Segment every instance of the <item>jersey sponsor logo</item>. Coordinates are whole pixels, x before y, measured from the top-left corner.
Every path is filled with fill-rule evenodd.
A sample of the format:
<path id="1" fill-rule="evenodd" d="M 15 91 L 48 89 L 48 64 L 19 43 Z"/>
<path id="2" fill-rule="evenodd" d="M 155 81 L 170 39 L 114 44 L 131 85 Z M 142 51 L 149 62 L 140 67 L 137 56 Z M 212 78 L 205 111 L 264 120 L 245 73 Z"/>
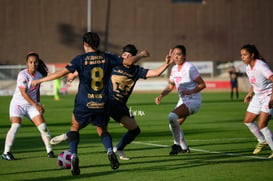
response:
<path id="1" fill-rule="evenodd" d="M 104 108 L 105 103 L 90 102 L 89 103 L 88 101 L 87 106 L 88 108 L 93 109 L 100 109 Z"/>

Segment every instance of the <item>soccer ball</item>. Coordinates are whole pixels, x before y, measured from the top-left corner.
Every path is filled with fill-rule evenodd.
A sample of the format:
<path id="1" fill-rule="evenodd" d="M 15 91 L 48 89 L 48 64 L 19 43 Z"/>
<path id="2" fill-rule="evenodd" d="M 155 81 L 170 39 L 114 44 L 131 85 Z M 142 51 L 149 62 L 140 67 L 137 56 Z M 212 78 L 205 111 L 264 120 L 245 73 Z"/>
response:
<path id="1" fill-rule="evenodd" d="M 70 169 L 71 167 L 71 157 L 72 155 L 70 151 L 66 150 L 62 151 L 58 156 L 58 160 L 57 162 L 59 167 L 67 169 Z"/>

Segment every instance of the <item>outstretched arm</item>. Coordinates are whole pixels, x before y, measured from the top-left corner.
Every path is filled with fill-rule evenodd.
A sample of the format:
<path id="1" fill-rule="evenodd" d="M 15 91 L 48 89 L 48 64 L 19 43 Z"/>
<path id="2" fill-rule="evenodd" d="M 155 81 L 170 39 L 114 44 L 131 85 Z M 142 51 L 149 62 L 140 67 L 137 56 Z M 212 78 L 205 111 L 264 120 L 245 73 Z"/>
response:
<path id="1" fill-rule="evenodd" d="M 37 86 L 35 85 L 39 84 L 43 82 L 46 82 L 52 80 L 62 77 L 68 74 L 69 73 L 71 72 L 67 69 L 65 68 L 61 70 L 51 74 L 41 79 L 33 80 L 31 84 L 33 86 Z"/>
<path id="2" fill-rule="evenodd" d="M 173 59 L 171 57 L 172 53 L 172 49 L 171 48 L 168 54 L 167 54 L 165 59 L 165 63 L 163 64 L 158 68 L 153 70 L 149 70 L 146 76 L 147 78 L 152 77 L 156 77 L 162 74 L 168 67 L 170 65 L 173 63 Z"/>
<path id="3" fill-rule="evenodd" d="M 123 60 L 123 64 L 129 66 L 133 65 L 134 64 L 138 61 L 143 58 L 149 57 L 149 52 L 145 50 L 142 51 L 135 56 L 132 56 L 128 58 L 124 59 Z"/>

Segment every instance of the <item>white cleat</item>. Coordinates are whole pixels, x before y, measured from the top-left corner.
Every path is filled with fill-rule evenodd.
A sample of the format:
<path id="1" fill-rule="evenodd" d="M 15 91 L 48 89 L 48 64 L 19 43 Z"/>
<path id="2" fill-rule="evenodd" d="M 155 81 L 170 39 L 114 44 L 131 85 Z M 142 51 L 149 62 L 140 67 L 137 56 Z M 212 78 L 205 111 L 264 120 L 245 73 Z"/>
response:
<path id="1" fill-rule="evenodd" d="M 56 145 L 64 141 L 68 140 L 68 138 L 66 134 L 67 133 L 64 133 L 58 136 L 53 137 L 50 141 L 51 146 L 52 145 Z"/>
<path id="2" fill-rule="evenodd" d="M 114 147 L 113 150 L 119 158 L 119 159 L 124 160 L 130 160 L 130 158 L 125 156 L 124 151 L 119 150 L 118 151 L 116 147 Z"/>

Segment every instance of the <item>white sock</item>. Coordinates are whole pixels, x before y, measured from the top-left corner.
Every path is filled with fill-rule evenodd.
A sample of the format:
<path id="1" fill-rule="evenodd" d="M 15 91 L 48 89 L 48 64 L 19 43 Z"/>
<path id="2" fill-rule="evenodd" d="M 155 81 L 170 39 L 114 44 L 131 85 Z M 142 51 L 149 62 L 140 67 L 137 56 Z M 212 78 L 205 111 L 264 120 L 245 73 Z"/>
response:
<path id="1" fill-rule="evenodd" d="M 14 142 L 16 135 L 18 131 L 21 126 L 21 124 L 17 123 L 12 123 L 10 128 L 6 136 L 6 137 L 5 143 L 4 154 L 8 154 L 6 153 L 11 151 L 11 148 Z"/>
<path id="2" fill-rule="evenodd" d="M 180 138 L 180 144 L 183 150 L 189 149 L 188 148 L 188 146 L 186 142 L 182 128 L 181 127 Z"/>
<path id="3" fill-rule="evenodd" d="M 169 122 L 169 127 L 174 139 L 174 144 L 180 145 L 182 148 L 183 149 L 188 149 L 188 147 L 185 140 L 184 134 L 181 128 L 180 129 L 180 125 L 178 121 L 179 118 L 178 117 L 176 114 L 171 112 L 171 114 L 170 112 L 168 116 Z"/>
<path id="4" fill-rule="evenodd" d="M 264 127 L 266 128 L 261 129 L 261 133 L 262 132 L 264 136 L 266 141 L 273 152 L 273 137 L 272 133 L 268 127 Z"/>
<path id="5" fill-rule="evenodd" d="M 244 123 L 249 129 L 252 133 L 257 139 L 259 143 L 262 143 L 266 141 L 264 136 L 259 129 L 256 123 Z"/>
<path id="6" fill-rule="evenodd" d="M 47 152 L 48 154 L 51 150 L 52 152 L 52 145 L 50 143 L 51 136 L 46 124 L 44 123 L 41 124 L 37 127 L 41 134 L 42 139 L 45 145 Z"/>

